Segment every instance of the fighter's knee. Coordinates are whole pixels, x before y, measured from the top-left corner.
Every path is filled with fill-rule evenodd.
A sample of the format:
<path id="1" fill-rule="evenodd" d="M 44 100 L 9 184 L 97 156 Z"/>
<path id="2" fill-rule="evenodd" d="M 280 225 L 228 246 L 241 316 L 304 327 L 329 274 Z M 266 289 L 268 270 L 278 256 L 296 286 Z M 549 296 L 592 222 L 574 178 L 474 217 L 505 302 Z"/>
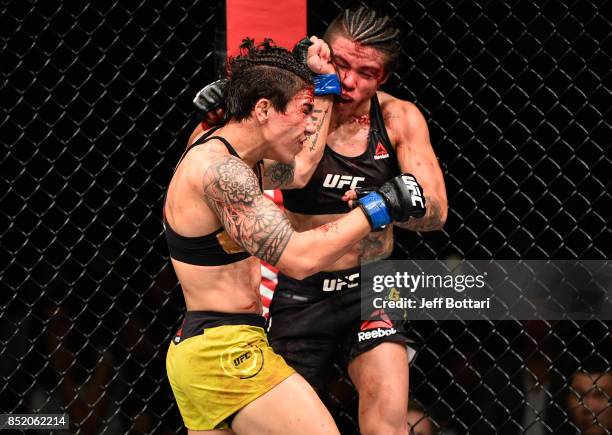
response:
<path id="1" fill-rule="evenodd" d="M 405 420 L 402 425 L 396 424 L 389 424 L 383 421 L 372 421 L 367 423 L 361 424 L 360 422 L 360 433 L 363 435 L 408 435 L 408 426 Z"/>
<path id="2" fill-rule="evenodd" d="M 361 433 L 365 435 L 380 435 L 385 434 L 396 435 L 406 435 L 408 430 L 407 427 L 407 408 L 391 398 L 382 397 L 378 400 L 372 401 L 360 401 L 359 418 L 359 422 Z"/>

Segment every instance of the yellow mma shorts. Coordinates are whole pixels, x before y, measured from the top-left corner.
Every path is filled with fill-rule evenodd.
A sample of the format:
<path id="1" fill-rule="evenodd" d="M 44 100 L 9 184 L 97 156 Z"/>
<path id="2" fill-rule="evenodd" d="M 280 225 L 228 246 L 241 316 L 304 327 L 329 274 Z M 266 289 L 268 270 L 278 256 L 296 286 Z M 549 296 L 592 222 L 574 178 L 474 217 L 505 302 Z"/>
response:
<path id="1" fill-rule="evenodd" d="M 166 360 L 167 375 L 185 425 L 190 430 L 208 430 L 229 428 L 235 414 L 242 408 L 268 391 L 294 373 L 293 369 L 287 365 L 283 358 L 275 353 L 269 345 L 264 331 L 265 319 L 257 314 L 238 314 L 197 311 L 187 311 L 182 325 L 169 347 Z"/>

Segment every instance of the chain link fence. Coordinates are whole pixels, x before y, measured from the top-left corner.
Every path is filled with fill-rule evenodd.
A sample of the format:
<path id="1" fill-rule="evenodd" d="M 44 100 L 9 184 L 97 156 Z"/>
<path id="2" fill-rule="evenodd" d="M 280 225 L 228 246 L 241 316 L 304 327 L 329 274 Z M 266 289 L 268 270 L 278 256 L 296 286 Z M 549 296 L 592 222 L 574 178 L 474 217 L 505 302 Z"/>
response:
<path id="1" fill-rule="evenodd" d="M 174 166 L 198 118 L 191 100 L 197 89 L 217 77 L 219 43 L 225 23 L 223 2 L 153 0 L 145 2 L 95 2 L 88 4 L 7 1 L 2 3 L 2 46 L 1 133 L 4 151 L 0 159 L 1 278 L 4 290 L 0 295 L 2 351 L 0 356 L 2 413 L 69 412 L 73 433 L 177 433 L 184 429 L 165 376 L 165 349 L 185 309 L 162 235 L 161 200 Z M 368 3 L 394 16 L 403 33 L 402 63 L 383 89 L 417 104 L 428 120 L 432 140 L 446 177 L 450 213 L 445 231 L 428 234 L 398 231 L 395 258 L 602 259 L 611 258 L 610 201 L 610 136 L 610 35 L 612 31 L 610 2 L 489 2 L 403 1 Z M 414 322 L 411 330 L 425 344 L 411 370 L 411 398 L 423 407 L 436 430 L 451 433 L 523 433 L 542 424 L 546 433 L 578 433 L 578 419 L 610 414 L 610 390 L 597 393 L 606 406 L 595 409 L 593 397 L 581 392 L 571 375 L 577 370 L 610 372 L 610 322 L 540 322 Z M 357 433 L 355 392 L 340 370 L 326 399 L 343 433 Z M 347 2 L 309 1 L 309 31 L 318 35 Z"/>

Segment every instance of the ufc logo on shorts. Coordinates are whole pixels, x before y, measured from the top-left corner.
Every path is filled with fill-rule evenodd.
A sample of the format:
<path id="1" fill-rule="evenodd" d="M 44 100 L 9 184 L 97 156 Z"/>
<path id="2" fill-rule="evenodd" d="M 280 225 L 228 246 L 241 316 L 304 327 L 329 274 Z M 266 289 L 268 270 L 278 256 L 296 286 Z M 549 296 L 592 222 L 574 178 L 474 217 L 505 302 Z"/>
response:
<path id="1" fill-rule="evenodd" d="M 251 357 L 250 353 L 248 352 L 234 359 L 233 362 L 234 366 L 238 367 L 238 366 Z"/>
<path id="2" fill-rule="evenodd" d="M 358 183 L 364 181 L 366 177 L 355 177 L 348 175 L 331 174 L 327 174 L 325 179 L 323 183 L 323 187 L 343 189 L 342 188 L 354 189 L 357 187 Z"/>
<path id="3" fill-rule="evenodd" d="M 419 187 L 414 177 L 407 175 L 402 175 L 402 178 L 409 191 L 412 193 L 411 197 L 412 205 L 416 207 L 418 202 L 421 208 L 424 207 L 421 189 Z"/>
<path id="4" fill-rule="evenodd" d="M 348 290 L 348 288 L 353 288 L 359 285 L 359 273 L 354 273 L 354 274 L 340 278 L 330 279 L 325 279 L 323 283 L 323 291 L 325 292 L 342 290 L 345 286 Z"/>

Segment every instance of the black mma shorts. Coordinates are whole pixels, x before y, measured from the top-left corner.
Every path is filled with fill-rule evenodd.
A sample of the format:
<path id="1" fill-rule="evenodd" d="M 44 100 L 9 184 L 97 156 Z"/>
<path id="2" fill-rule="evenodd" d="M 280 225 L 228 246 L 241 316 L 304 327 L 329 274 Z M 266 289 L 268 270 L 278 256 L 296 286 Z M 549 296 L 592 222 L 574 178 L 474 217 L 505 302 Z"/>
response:
<path id="1" fill-rule="evenodd" d="M 352 359 L 384 342 L 410 343 L 409 354 L 414 356 L 414 342 L 407 337 L 406 322 L 393 320 L 382 310 L 374 310 L 367 320 L 362 320 L 361 310 L 360 267 L 334 272 L 321 272 L 300 281 L 279 273 L 278 282 L 270 308 L 267 326 L 267 333 L 270 344 L 275 352 L 279 354 L 319 392 L 323 387 L 333 361 L 340 361 L 346 367 Z"/>

